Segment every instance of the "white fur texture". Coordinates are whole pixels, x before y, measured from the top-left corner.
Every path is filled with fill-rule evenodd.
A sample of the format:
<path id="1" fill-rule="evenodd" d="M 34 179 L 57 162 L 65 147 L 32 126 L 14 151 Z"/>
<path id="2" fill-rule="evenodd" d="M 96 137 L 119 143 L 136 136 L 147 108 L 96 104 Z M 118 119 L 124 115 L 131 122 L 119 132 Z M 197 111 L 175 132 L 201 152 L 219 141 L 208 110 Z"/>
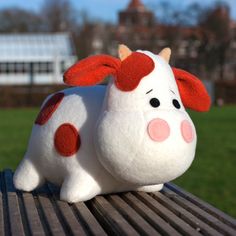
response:
<path id="1" fill-rule="evenodd" d="M 45 180 L 61 186 L 60 199 L 70 202 L 84 201 L 90 199 L 99 194 L 132 190 L 143 191 L 157 191 L 161 189 L 163 184 L 183 174 L 191 164 L 194 158 L 196 143 L 196 134 L 194 126 L 183 106 L 171 68 L 162 58 L 151 53 L 139 51 L 151 57 L 155 63 L 155 68 L 149 75 L 142 79 L 139 85 L 134 91 L 124 92 L 117 89 L 112 80 L 108 87 L 100 86 L 68 89 L 63 91 L 66 95 L 58 108 L 48 122 L 44 126 L 34 125 L 26 154 L 14 175 L 14 183 L 17 189 L 30 191 L 43 184 Z M 56 152 L 53 141 L 56 129 L 62 124 L 68 122 L 72 124 L 79 130 L 81 138 L 81 146 L 78 152 L 69 158 L 63 158 Z M 157 118 L 167 121 L 170 127 L 170 135 L 164 142 L 155 142 L 148 136 L 147 127 L 150 121 Z M 194 132 L 194 140 L 190 143 L 185 142 L 181 134 L 180 124 L 184 120 L 189 120 Z M 149 102 L 151 98 L 158 98 L 161 105 L 157 108 L 153 108 Z M 177 99 L 181 106 L 179 110 L 172 105 L 172 99 Z M 151 93 L 145 94 L 152 89 Z"/>

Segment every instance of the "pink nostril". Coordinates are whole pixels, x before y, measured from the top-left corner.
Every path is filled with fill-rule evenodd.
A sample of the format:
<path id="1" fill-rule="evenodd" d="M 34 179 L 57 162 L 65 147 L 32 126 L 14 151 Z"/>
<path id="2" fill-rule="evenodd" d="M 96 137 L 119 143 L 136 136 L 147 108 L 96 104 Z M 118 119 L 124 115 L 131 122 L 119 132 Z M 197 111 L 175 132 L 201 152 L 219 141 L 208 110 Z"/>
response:
<path id="1" fill-rule="evenodd" d="M 164 120 L 158 118 L 151 121 L 150 122 L 148 125 L 148 133 L 151 139 L 155 141 L 161 142 L 165 140 L 169 137 L 170 133 L 170 128 L 167 122 Z"/>
<path id="2" fill-rule="evenodd" d="M 183 122 L 182 120 L 181 127 L 181 132 L 184 140 L 188 143 L 192 142 L 194 138 L 194 134 L 193 129 L 189 121 L 185 120 Z"/>

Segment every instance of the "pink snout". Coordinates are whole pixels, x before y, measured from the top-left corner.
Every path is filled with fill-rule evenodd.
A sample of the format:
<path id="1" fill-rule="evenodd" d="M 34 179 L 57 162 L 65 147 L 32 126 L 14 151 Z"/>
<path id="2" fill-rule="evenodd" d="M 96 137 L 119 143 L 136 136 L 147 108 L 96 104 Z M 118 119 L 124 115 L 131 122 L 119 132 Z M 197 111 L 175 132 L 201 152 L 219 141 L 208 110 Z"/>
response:
<path id="1" fill-rule="evenodd" d="M 165 140 L 169 137 L 170 133 L 170 128 L 168 124 L 165 120 L 157 118 L 157 119 L 152 120 L 148 125 L 148 133 L 150 137 L 153 141 L 161 142 Z"/>
<path id="2" fill-rule="evenodd" d="M 183 139 L 188 143 L 191 143 L 193 141 L 194 137 L 194 132 L 192 127 L 189 121 L 185 120 L 183 122 L 182 120 L 181 127 L 181 131 Z"/>
<path id="3" fill-rule="evenodd" d="M 170 128 L 168 124 L 165 120 L 158 118 L 150 121 L 148 125 L 148 133 L 150 137 L 153 141 L 160 142 L 162 142 L 166 140 L 170 135 Z M 194 132 L 192 127 L 189 121 L 185 120 L 181 122 L 180 128 L 182 136 L 185 141 L 185 142 L 190 143 L 193 141 L 194 137 Z"/>

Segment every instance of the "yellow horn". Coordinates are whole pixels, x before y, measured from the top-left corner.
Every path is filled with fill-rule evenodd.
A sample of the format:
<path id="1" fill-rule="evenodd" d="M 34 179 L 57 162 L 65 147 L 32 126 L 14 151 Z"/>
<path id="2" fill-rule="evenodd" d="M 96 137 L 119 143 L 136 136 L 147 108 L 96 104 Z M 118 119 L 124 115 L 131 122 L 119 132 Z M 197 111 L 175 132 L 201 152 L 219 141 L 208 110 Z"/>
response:
<path id="1" fill-rule="evenodd" d="M 171 54 L 171 49 L 169 48 L 165 48 L 159 53 L 159 57 L 160 56 L 168 63 L 169 63 Z"/>
<path id="2" fill-rule="evenodd" d="M 121 61 L 125 60 L 128 56 L 132 54 L 132 52 L 126 45 L 120 44 L 122 45 L 119 45 L 118 49 L 118 53 L 119 57 L 121 60 Z"/>

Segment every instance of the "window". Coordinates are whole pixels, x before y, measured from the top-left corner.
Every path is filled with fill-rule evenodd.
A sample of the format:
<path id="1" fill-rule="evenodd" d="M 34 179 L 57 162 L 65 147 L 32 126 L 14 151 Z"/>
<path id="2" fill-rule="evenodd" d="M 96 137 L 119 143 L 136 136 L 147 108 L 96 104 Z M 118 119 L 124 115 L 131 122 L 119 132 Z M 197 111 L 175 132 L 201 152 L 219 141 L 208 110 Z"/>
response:
<path id="1" fill-rule="evenodd" d="M 7 63 L 1 62 L 0 65 L 0 73 L 6 73 L 7 69 Z"/>
<path id="2" fill-rule="evenodd" d="M 36 74 L 47 73 L 45 74 L 52 73 L 53 71 L 53 63 L 51 62 L 0 62 L 0 74 L 9 74 L 26 73 L 30 73 L 31 69 L 33 70 L 33 73 Z M 30 67 L 32 66 L 32 68 Z"/>

